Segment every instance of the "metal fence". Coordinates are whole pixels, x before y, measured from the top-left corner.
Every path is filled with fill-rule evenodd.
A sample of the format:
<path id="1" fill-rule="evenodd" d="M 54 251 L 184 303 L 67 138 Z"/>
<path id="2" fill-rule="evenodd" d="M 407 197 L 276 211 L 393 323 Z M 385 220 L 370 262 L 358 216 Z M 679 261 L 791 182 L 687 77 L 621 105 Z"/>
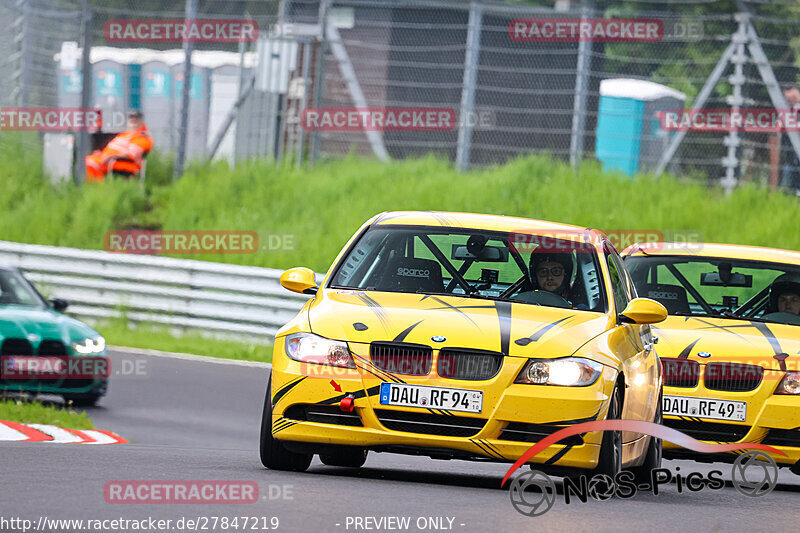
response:
<path id="1" fill-rule="evenodd" d="M 667 170 L 730 186 L 744 182 L 780 185 L 782 170 L 793 152 L 800 153 L 800 136 L 760 131 L 670 133 L 659 130 L 654 116 L 604 105 L 603 81 L 618 79 L 647 80 L 683 93 L 682 107 L 735 108 L 786 107 L 779 85 L 798 81 L 800 4 L 794 0 L 675 0 L 660 2 L 653 0 L 549 0 L 508 3 L 437 1 L 342 0 L 220 1 L 200 1 L 194 14 L 199 18 L 247 17 L 258 21 L 263 40 L 245 46 L 198 44 L 194 53 L 223 52 L 236 59 L 209 68 L 233 87 L 217 109 L 210 98 L 201 105 L 213 109 L 203 121 L 190 112 L 189 127 L 201 141 L 193 141 L 189 131 L 189 156 L 203 158 L 222 153 L 232 161 L 254 157 L 290 157 L 298 163 L 355 152 L 385 159 L 436 153 L 463 168 L 493 165 L 530 153 L 547 153 L 569 162 L 598 158 L 606 165 L 626 172 Z M 54 60 L 64 41 L 80 41 L 84 27 L 94 48 L 104 48 L 103 23 L 109 19 L 178 18 L 185 16 L 184 3 L 162 3 L 156 0 L 7 0 L 0 9 L 11 30 L 0 36 L 0 104 L 57 105 L 64 79 Z M 299 118 L 307 107 L 412 107 L 447 107 L 456 111 L 458 126 L 448 131 L 304 131 Z M 518 19 L 590 19 L 611 17 L 657 19 L 664 28 L 658 42 L 603 42 L 599 40 L 560 42 L 521 42 L 512 38 L 509 24 Z M 602 145 L 615 138 L 634 152 L 609 163 Z M 157 139 L 157 147 L 176 149 L 177 119 L 171 120 Z M 608 117 L 624 123 L 622 131 L 604 131 L 601 122 Z"/>
<path id="2" fill-rule="evenodd" d="M 270 342 L 277 330 L 297 313 L 308 297 L 289 292 L 279 285 L 280 270 L 199 261 L 124 254 L 0 241 L 0 263 L 16 266 L 48 297 L 66 298 L 70 303 L 68 313 L 82 319 L 94 322 L 125 316 L 132 324 L 142 323 L 166 327 L 174 331 L 195 330 L 214 335 L 261 343 Z"/>

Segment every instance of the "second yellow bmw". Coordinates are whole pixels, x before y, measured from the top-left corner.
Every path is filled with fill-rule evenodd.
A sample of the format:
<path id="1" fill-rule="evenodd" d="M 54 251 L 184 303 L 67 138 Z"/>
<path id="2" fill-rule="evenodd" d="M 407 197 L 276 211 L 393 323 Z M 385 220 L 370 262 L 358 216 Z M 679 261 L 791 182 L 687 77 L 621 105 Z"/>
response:
<path id="1" fill-rule="evenodd" d="M 307 470 L 315 453 L 326 465 L 360 467 L 370 451 L 505 462 L 516 461 L 532 444 L 562 428 L 579 422 L 615 418 L 660 422 L 661 373 L 648 324 L 664 320 L 667 311 L 656 301 L 638 298 L 622 260 L 603 234 L 584 228 L 511 217 L 439 212 L 397 212 L 380 214 L 365 223 L 344 247 L 318 288 L 311 270 L 299 267 L 285 272 L 280 280 L 286 289 L 313 295 L 297 316 L 277 333 L 261 429 L 261 460 L 268 469 Z M 555 473 L 589 470 L 613 475 L 624 467 L 649 479 L 649 471 L 661 464 L 661 441 L 646 435 L 608 431 L 571 437 L 535 456 L 536 468 Z"/>

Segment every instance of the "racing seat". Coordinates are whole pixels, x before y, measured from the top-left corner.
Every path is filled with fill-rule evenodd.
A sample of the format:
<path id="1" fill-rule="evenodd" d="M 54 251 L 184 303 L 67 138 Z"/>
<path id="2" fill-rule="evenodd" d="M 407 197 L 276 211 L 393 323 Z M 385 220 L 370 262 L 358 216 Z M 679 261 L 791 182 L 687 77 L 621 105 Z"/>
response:
<path id="1" fill-rule="evenodd" d="M 681 313 L 689 313 L 690 309 L 686 290 L 682 286 L 667 284 L 642 284 L 636 289 L 639 296 L 655 300 L 662 304 L 667 310 L 668 314 Z"/>
<path id="2" fill-rule="evenodd" d="M 398 257 L 388 264 L 385 274 L 376 289 L 381 290 L 404 292 L 444 292 L 444 286 L 440 265 L 436 260 Z"/>

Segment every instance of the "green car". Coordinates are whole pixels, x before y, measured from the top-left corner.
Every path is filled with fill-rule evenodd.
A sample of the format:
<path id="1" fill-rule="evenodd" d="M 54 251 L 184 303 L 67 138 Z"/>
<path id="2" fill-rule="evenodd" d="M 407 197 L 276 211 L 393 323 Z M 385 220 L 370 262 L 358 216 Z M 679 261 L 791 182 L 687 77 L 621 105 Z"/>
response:
<path id="1" fill-rule="evenodd" d="M 21 391 L 62 395 L 65 401 L 77 406 L 94 405 L 106 392 L 110 369 L 104 339 L 100 334 L 82 322 L 63 314 L 68 304 L 66 300 L 55 298 L 48 302 L 24 276 L 14 267 L 0 265 L 0 391 Z"/>

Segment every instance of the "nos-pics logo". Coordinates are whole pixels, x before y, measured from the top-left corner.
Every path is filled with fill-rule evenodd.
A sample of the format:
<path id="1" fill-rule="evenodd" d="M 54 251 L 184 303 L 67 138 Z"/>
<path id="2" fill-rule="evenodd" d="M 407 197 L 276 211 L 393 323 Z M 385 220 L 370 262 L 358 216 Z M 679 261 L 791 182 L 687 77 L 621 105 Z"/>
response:
<path id="1" fill-rule="evenodd" d="M 621 420 L 607 420 L 582 423 L 559 430 L 531 447 L 509 470 L 502 482 L 501 487 L 508 480 L 513 472 L 543 450 L 567 437 L 591 431 L 627 431 L 654 436 L 700 453 L 716 453 L 746 449 L 756 449 L 739 455 L 733 465 L 731 473 L 732 485 L 742 494 L 751 497 L 759 497 L 770 493 L 778 483 L 778 467 L 767 451 L 779 455 L 786 455 L 778 450 L 763 444 L 749 443 L 714 444 L 702 442 L 671 428 L 648 422 Z M 691 493 L 708 488 L 717 491 L 725 486 L 721 471 L 715 470 L 706 475 L 696 472 L 675 475 L 665 468 L 652 469 L 649 482 L 636 481 L 633 473 L 626 471 L 619 472 L 615 477 L 600 474 L 589 478 L 582 476 L 577 480 L 565 477 L 563 488 L 564 503 L 569 504 L 573 495 L 586 504 L 588 495 L 598 501 L 605 501 L 616 495 L 622 498 L 631 498 L 640 490 L 650 491 L 657 495 L 659 486 L 672 482 L 674 476 L 679 492 L 683 492 L 684 485 Z M 509 494 L 512 504 L 517 511 L 524 515 L 534 517 L 543 515 L 554 506 L 557 493 L 555 482 L 546 474 L 537 470 L 521 474 L 513 479 L 509 487 Z"/>

